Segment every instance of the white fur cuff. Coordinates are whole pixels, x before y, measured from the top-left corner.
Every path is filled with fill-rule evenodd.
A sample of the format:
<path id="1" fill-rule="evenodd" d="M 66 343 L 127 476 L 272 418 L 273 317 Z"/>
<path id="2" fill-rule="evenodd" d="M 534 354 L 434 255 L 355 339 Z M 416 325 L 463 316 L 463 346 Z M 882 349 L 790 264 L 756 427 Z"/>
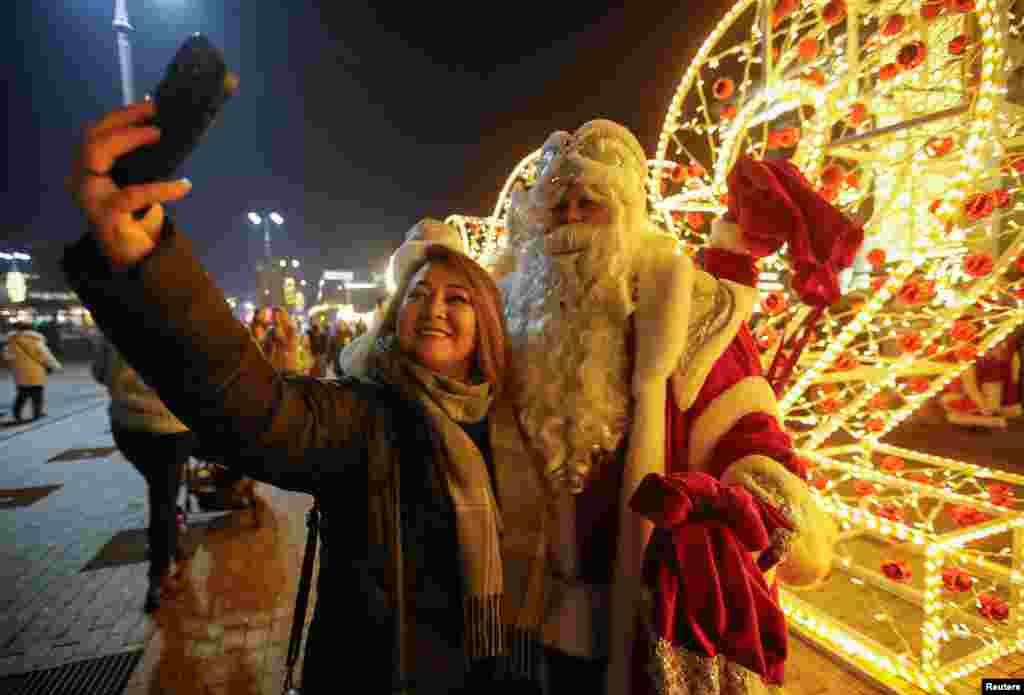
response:
<path id="1" fill-rule="evenodd" d="M 800 588 L 811 588 L 825 580 L 831 572 L 833 551 L 838 534 L 835 524 L 803 481 L 776 461 L 762 455 L 749 455 L 732 464 L 722 476 L 722 484 L 740 484 L 763 502 L 780 511 L 794 527 L 787 554 L 777 566 L 777 576 L 785 584 Z"/>

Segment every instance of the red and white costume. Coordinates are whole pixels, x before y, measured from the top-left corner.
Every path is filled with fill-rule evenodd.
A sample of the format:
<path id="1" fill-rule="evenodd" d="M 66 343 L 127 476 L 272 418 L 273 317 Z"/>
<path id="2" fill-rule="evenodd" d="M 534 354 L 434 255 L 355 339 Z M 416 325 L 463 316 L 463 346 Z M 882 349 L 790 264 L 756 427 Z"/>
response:
<path id="1" fill-rule="evenodd" d="M 633 272 L 638 278 L 626 341 L 632 375 L 628 434 L 615 453 L 591 470 L 579 494 L 551 493 L 554 519 L 546 532 L 553 562 L 543 634 L 545 643 L 573 656 L 608 659 L 608 695 L 647 693 L 702 694 L 753 692 L 781 683 L 786 649 L 785 620 L 777 600 L 775 578 L 806 587 L 823 579 L 830 570 L 834 527 L 808 489 L 788 436 L 781 427 L 774 390 L 762 374 L 756 346 L 747 326 L 757 298 L 753 257 L 719 250 L 707 254 L 705 271 L 676 251 L 675 243 L 646 229 L 638 219 L 646 216 L 642 185 L 646 170 L 634 165 L 640 145 L 623 127 L 601 121 L 587 124 L 571 137 L 563 133 L 529 197 L 534 207 L 553 206 L 560 194 L 553 185 L 568 172 L 588 185 L 610 187 L 633 211 L 637 236 Z M 518 211 L 514 202 L 509 227 L 531 220 L 531 211 Z M 503 466 L 515 466 L 496 451 L 499 482 Z M 539 442 L 527 442 L 525 449 L 539 450 Z M 515 359 L 533 360 L 528 350 Z"/>

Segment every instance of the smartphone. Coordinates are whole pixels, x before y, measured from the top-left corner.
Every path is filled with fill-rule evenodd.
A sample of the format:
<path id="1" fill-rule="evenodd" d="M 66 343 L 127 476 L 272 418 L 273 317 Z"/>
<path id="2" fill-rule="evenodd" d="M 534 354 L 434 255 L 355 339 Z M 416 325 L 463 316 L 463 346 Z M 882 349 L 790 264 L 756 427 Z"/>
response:
<path id="1" fill-rule="evenodd" d="M 140 147 L 118 159 L 110 172 L 112 178 L 120 187 L 169 179 L 194 149 L 215 120 L 225 103 L 237 90 L 239 78 L 228 70 L 221 52 L 203 34 L 195 33 L 188 38 L 178 50 L 153 94 L 157 112 L 150 123 L 160 128 L 162 137 L 158 142 Z"/>

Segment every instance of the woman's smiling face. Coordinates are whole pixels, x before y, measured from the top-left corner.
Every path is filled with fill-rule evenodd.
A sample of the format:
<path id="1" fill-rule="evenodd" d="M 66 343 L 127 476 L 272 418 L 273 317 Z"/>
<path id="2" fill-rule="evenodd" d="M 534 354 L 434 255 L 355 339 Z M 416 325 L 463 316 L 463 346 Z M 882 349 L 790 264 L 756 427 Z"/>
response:
<path id="1" fill-rule="evenodd" d="M 428 261 L 412 278 L 398 313 L 397 330 L 400 350 L 434 372 L 468 383 L 474 358 L 477 339 L 476 313 L 469 284 L 461 275 L 446 265 Z"/>

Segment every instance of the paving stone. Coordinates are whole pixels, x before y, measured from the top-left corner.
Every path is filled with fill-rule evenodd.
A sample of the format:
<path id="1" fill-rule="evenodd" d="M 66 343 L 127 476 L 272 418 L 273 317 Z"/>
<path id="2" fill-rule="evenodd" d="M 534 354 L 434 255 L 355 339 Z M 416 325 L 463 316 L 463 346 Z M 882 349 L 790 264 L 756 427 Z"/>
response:
<path id="1" fill-rule="evenodd" d="M 52 645 L 48 644 L 37 644 L 27 650 L 22 659 L 25 671 L 41 669 L 45 667 L 52 657 L 53 651 Z"/>
<path id="2" fill-rule="evenodd" d="M 290 621 L 280 620 L 272 623 L 269 631 L 268 642 L 271 644 L 289 641 L 292 625 Z"/>
<path id="3" fill-rule="evenodd" d="M 252 649 L 265 648 L 269 640 L 269 630 L 266 628 L 256 628 L 250 627 L 245 634 L 245 645 L 247 649 Z"/>
<path id="4" fill-rule="evenodd" d="M 235 671 L 238 665 L 238 660 L 237 655 L 223 653 L 204 661 L 202 668 L 206 677 L 206 682 L 210 684 L 218 684 L 227 681 Z"/>
<path id="5" fill-rule="evenodd" d="M 100 655 L 104 650 L 110 638 L 108 631 L 93 631 L 77 645 L 76 652 L 79 658 L 91 658 Z"/>
<path id="6" fill-rule="evenodd" d="M 222 640 L 224 645 L 224 649 L 228 651 L 232 650 L 241 649 L 245 646 L 246 640 L 246 631 L 244 627 L 228 627 L 224 632 Z"/>
<path id="7" fill-rule="evenodd" d="M 140 617 L 130 631 L 126 633 L 124 638 L 126 642 L 144 642 L 153 631 L 154 627 L 152 623 L 143 617 Z"/>
<path id="8" fill-rule="evenodd" d="M 26 670 L 24 666 L 24 656 L 20 654 L 4 657 L 0 657 L 0 678 L 10 675 L 22 673 Z"/>
<path id="9" fill-rule="evenodd" d="M 223 643 L 219 640 L 197 640 L 192 643 L 189 651 L 189 655 L 202 659 L 209 659 L 224 654 Z"/>
<path id="10" fill-rule="evenodd" d="M 259 612 L 248 614 L 247 624 L 251 627 L 269 627 L 273 620 L 273 611 L 261 611 Z"/>

